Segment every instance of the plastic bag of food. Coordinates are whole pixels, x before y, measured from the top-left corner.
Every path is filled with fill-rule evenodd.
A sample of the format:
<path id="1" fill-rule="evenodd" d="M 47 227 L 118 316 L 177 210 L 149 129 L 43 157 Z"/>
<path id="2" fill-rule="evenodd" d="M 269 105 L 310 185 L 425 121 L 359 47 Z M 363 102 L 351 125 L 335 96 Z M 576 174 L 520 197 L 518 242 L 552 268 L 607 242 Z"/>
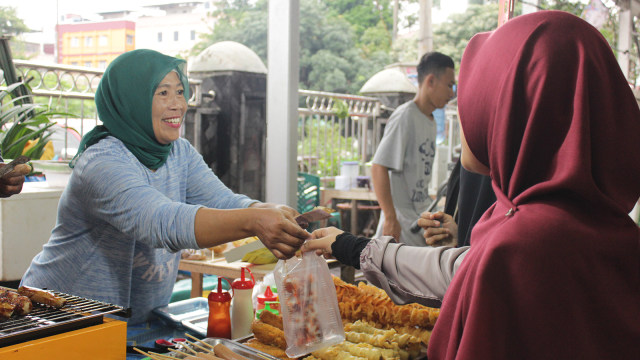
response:
<path id="1" fill-rule="evenodd" d="M 274 270 L 274 274 L 279 296 L 285 336 L 287 344 L 286 354 L 290 357 L 295 358 L 332 345 L 338 344 L 344 341 L 345 335 L 338 306 L 335 288 L 326 260 L 312 252 L 303 253 L 302 258 L 294 257 L 288 260 L 279 260 Z"/>

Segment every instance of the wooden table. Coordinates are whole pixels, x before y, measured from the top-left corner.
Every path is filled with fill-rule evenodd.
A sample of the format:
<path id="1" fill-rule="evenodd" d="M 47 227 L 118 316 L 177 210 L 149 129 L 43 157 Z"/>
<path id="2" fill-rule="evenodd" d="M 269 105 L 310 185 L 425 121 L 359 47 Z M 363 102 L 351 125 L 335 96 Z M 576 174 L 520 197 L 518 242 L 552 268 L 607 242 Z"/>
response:
<path id="1" fill-rule="evenodd" d="M 203 274 L 210 274 L 224 277 L 232 281 L 241 276 L 241 267 L 248 267 L 253 274 L 256 281 L 262 280 L 266 275 L 274 270 L 276 263 L 261 265 L 257 265 L 246 262 L 238 261 L 229 263 L 222 257 L 216 257 L 212 260 L 180 260 L 179 269 L 191 272 L 192 285 L 191 290 L 191 297 L 198 297 L 202 296 L 203 288 Z M 353 283 L 354 272 L 354 268 L 345 266 L 336 260 L 332 259 L 327 261 L 330 268 L 341 267 L 341 278 L 348 282 Z"/>
<path id="2" fill-rule="evenodd" d="M 348 190 L 340 190 L 327 188 L 322 190 L 321 199 L 321 204 L 328 204 L 334 200 L 332 199 L 342 199 L 351 201 L 350 219 L 350 229 L 355 235 L 357 231 L 357 211 L 358 213 L 357 205 L 357 201 L 377 201 L 375 194 L 372 190 L 364 188 L 359 188 Z"/>

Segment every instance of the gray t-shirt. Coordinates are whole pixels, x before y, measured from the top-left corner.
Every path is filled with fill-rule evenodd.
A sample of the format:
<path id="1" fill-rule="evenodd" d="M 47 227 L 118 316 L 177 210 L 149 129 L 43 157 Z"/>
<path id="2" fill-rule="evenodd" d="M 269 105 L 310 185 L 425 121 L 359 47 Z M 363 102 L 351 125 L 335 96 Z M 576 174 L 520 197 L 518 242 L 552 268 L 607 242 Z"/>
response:
<path id="1" fill-rule="evenodd" d="M 409 101 L 398 107 L 392 114 L 387 125 L 382 139 L 373 159 L 373 163 L 389 168 L 391 193 L 398 220 L 402 228 L 400 242 L 423 247 L 425 243 L 422 232 L 415 234 L 410 232 L 410 226 L 430 204 L 432 200 L 428 194 L 428 190 L 436 148 L 435 144 L 437 131 L 435 122 L 422 113 L 414 101 Z M 382 228 L 385 217 L 381 217 L 376 237 L 382 236 Z"/>

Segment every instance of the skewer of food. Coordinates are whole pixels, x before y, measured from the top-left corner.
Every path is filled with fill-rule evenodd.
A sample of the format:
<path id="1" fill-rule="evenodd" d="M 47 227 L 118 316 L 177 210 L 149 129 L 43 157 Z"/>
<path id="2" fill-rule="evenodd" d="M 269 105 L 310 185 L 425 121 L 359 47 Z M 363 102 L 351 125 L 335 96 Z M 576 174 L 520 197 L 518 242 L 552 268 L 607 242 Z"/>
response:
<path id="1" fill-rule="evenodd" d="M 56 308 L 60 308 L 64 306 L 67 300 L 49 291 L 44 290 L 32 287 L 24 286 L 20 286 L 17 292 L 21 295 L 28 297 L 31 301 L 46 305 L 52 306 Z"/>

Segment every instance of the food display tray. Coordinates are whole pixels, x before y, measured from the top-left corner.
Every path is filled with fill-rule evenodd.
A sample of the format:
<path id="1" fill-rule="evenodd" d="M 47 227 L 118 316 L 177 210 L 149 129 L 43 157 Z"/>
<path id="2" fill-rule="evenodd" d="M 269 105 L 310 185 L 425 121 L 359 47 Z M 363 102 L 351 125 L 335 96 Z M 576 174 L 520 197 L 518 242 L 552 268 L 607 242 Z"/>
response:
<path id="1" fill-rule="evenodd" d="M 180 327 L 183 325 L 183 321 L 191 319 L 195 319 L 203 317 L 208 318 L 208 300 L 202 297 L 198 297 L 175 302 L 155 309 L 152 312 L 164 321 L 175 327 Z M 205 325 L 205 332 L 206 330 L 206 323 Z"/>
<path id="2" fill-rule="evenodd" d="M 202 316 L 186 319 L 182 321 L 182 326 L 190 331 L 198 334 L 203 337 L 205 337 L 207 332 L 208 320 L 208 315 L 202 315 Z"/>
<path id="3" fill-rule="evenodd" d="M 220 338 L 206 338 L 201 340 L 213 346 L 220 344 L 224 345 L 237 354 L 245 357 L 250 360 L 280 360 L 275 357 L 242 344 L 244 342 L 253 337 L 249 336 L 250 337 L 233 340 L 226 339 Z M 182 359 L 186 356 L 176 353 L 172 352 L 167 355 L 178 358 Z M 196 351 L 201 351 L 203 350 L 195 348 Z M 198 342 L 197 341 L 198 345 L 203 345 Z M 190 347 L 192 346 L 186 345 Z"/>

